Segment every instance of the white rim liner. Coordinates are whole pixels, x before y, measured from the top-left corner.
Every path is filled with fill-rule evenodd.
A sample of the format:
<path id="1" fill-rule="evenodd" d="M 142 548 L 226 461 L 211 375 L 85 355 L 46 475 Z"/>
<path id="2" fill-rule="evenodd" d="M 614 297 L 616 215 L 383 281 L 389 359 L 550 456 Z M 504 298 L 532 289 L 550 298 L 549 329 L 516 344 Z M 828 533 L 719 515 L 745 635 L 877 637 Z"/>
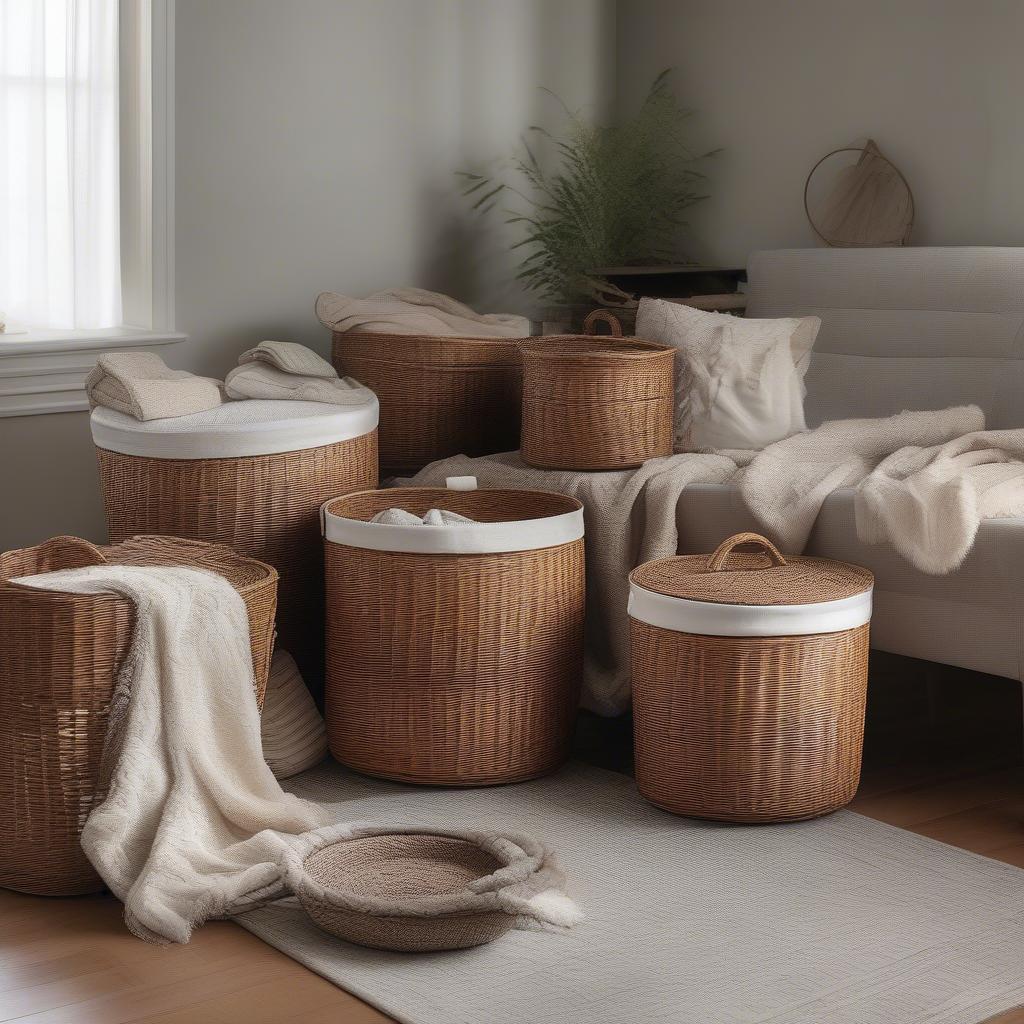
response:
<path id="1" fill-rule="evenodd" d="M 416 525 L 386 525 L 341 517 L 328 511 L 325 505 L 322 511 L 323 532 L 327 541 L 357 548 L 405 553 L 442 554 L 499 553 L 532 550 L 556 546 L 580 539 L 584 534 L 583 509 L 539 519 L 492 523 L 451 524 L 438 526 Z"/>
<path id="2" fill-rule="evenodd" d="M 92 436 L 97 447 L 121 454 L 161 459 L 196 459 L 229 458 L 276 454 L 326 446 L 365 435 L 377 428 L 379 416 L 379 402 L 370 392 L 365 405 L 344 407 L 322 403 L 301 403 L 316 407 L 318 413 L 290 419 L 283 408 L 281 420 L 203 423 L 204 413 L 180 418 L 183 422 L 171 430 L 147 428 L 147 423 L 103 407 L 96 408 L 91 415 Z M 227 404 L 242 407 L 244 401 Z M 166 424 L 166 419 L 147 422 Z M 295 405 L 294 401 L 280 404 Z"/>
<path id="3" fill-rule="evenodd" d="M 861 626 L 870 621 L 872 605 L 872 590 L 843 599 L 812 604 L 759 606 L 726 604 L 682 599 L 650 591 L 631 582 L 628 610 L 630 616 L 649 625 L 683 633 L 719 636 L 770 636 L 805 635 L 843 631 Z"/>

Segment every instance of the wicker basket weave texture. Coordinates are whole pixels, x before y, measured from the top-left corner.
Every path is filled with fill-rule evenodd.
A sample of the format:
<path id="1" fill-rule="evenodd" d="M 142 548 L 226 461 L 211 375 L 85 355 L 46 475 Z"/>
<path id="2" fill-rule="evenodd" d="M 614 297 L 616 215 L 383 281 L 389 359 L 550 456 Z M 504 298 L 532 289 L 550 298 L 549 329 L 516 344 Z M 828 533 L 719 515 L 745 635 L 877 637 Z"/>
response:
<path id="1" fill-rule="evenodd" d="M 140 537 L 113 548 L 98 548 L 77 538 L 59 537 L 35 547 L 0 554 L 0 885 L 41 895 L 69 895 L 100 891 L 102 883 L 80 849 L 79 834 L 90 811 L 104 797 L 99 770 L 114 679 L 129 642 L 133 610 L 128 601 L 112 596 L 49 592 L 5 582 L 19 576 L 103 563 L 143 565 L 187 564 L 220 572 L 238 589 L 247 604 L 258 701 L 262 702 L 272 650 L 277 573 L 270 567 L 220 547 L 159 537 Z"/>
<path id="2" fill-rule="evenodd" d="M 652 803 L 678 814 L 742 822 L 770 822 L 812 818 L 835 810 L 852 800 L 859 782 L 864 723 L 870 627 L 866 624 L 835 632 L 779 636 L 702 636 L 656 626 L 631 618 L 631 642 L 636 779 L 641 794 Z M 753 534 L 740 534 L 724 543 L 712 556 L 680 556 L 646 564 L 633 572 L 631 581 L 654 592 L 697 601 L 765 607 L 839 601 L 870 590 L 873 578 L 867 569 L 827 559 L 785 558 L 767 541 Z M 740 554 L 734 549 L 753 544 L 762 552 Z"/>
<path id="3" fill-rule="evenodd" d="M 354 332 L 333 333 L 332 360 L 339 374 L 352 376 L 376 392 L 380 403 L 380 476 L 412 474 L 434 461 L 458 454 L 475 456 L 515 450 L 519 443 L 522 371 L 519 339 L 489 338 L 460 338 Z"/>
<path id="4" fill-rule="evenodd" d="M 621 338 L 617 320 L 610 314 L 603 314 L 614 324 L 615 336 L 551 336 L 523 344 L 523 391 L 521 449 L 523 461 L 538 468 L 589 470 L 613 470 L 639 466 L 651 458 L 671 455 L 674 407 L 674 349 L 633 338 Z M 598 317 L 588 317 L 586 329 L 591 331 Z"/>
<path id="5" fill-rule="evenodd" d="M 439 555 L 376 551 L 327 542 L 327 724 L 331 753 L 341 762 L 364 773 L 409 782 L 462 785 L 482 785 L 520 781 L 552 771 L 568 757 L 581 680 L 584 609 L 583 539 L 552 547 L 512 553 Z M 562 514 L 580 507 L 572 498 L 538 492 L 400 488 L 341 497 L 327 507 L 330 512 L 360 520 L 395 505 L 421 515 L 431 507 L 447 508 L 479 521 L 501 521 Z"/>
<path id="6" fill-rule="evenodd" d="M 97 448 L 106 519 L 111 541 L 116 543 L 136 534 L 161 534 L 219 543 L 275 566 L 280 574 L 278 601 L 278 643 L 295 657 L 312 691 L 319 697 L 323 672 L 323 562 L 318 513 L 323 503 L 336 495 L 377 485 L 376 433 L 316 448 L 259 456 L 202 460 L 156 459 L 121 454 Z"/>
<path id="7" fill-rule="evenodd" d="M 359 838 L 325 847 L 305 859 L 303 867 L 310 878 L 324 888 L 360 897 L 372 897 L 398 901 L 464 892 L 471 882 L 505 867 L 500 861 L 473 843 L 452 837 L 395 834 Z M 339 937 L 364 946 L 401 951 L 428 951 L 462 949 L 489 942 L 513 928 L 515 918 L 502 911 L 425 916 L 387 916 L 356 911 L 300 893 L 300 901 L 308 914 L 322 928 Z"/>

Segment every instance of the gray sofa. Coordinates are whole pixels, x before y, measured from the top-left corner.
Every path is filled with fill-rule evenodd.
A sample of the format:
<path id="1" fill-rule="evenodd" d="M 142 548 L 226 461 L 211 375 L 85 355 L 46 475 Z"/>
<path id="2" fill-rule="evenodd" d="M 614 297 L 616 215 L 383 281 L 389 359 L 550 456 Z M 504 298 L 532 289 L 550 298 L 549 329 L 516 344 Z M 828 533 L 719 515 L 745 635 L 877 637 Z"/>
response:
<path id="1" fill-rule="evenodd" d="M 829 419 L 884 416 L 904 410 L 937 409 L 970 402 L 983 407 L 989 428 L 1024 427 L 1024 248 L 785 249 L 758 253 L 749 261 L 749 317 L 817 314 L 823 321 L 807 376 L 806 416 L 811 427 Z M 983 522 L 972 553 L 957 573 L 940 577 L 921 574 L 888 547 L 865 545 L 856 538 L 852 491 L 837 491 L 825 502 L 807 551 L 871 567 L 877 577 L 871 639 L 876 649 L 1024 680 L 1024 517 Z M 733 486 L 702 485 L 686 489 L 677 508 L 681 553 L 711 551 L 725 535 L 756 526 Z"/>

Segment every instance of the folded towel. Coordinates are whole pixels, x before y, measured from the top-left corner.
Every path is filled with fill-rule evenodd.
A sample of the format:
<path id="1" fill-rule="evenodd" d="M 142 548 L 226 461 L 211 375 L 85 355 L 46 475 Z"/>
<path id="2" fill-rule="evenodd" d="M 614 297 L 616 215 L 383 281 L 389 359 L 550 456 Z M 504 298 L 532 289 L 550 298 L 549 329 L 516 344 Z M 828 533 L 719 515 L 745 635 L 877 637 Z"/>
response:
<path id="1" fill-rule="evenodd" d="M 114 352 L 100 354 L 95 366 L 86 379 L 86 391 L 91 407 L 105 406 L 143 421 L 188 415 L 208 410 L 223 404 L 224 398 L 220 381 L 170 369 L 157 354 L 145 352 Z"/>
<path id="2" fill-rule="evenodd" d="M 373 402 L 374 393 L 350 377 L 327 379 L 321 376 L 303 376 L 283 371 L 270 363 L 257 360 L 244 363 L 229 372 L 225 380 L 225 390 L 231 399 L 267 399 L 311 401 L 346 406 L 361 406 Z"/>
<path id="3" fill-rule="evenodd" d="M 338 374 L 332 365 L 308 347 L 295 343 L 270 340 L 264 340 L 257 346 L 242 353 L 238 360 L 239 365 L 256 361 L 267 363 L 286 373 L 308 377 L 331 379 L 338 379 Z"/>
<path id="4" fill-rule="evenodd" d="M 331 292 L 321 293 L 317 298 L 315 306 L 317 316 L 326 327 L 337 332 L 354 331 L 407 335 L 421 334 L 439 336 L 498 337 L 516 338 L 530 336 L 530 321 L 525 317 L 506 314 L 479 314 L 463 304 L 445 295 L 414 288 L 399 288 L 378 292 L 362 300 Z"/>
<path id="5" fill-rule="evenodd" d="M 444 526 L 472 523 L 475 521 L 452 511 L 434 508 L 429 510 L 424 516 L 420 517 L 401 508 L 389 508 L 373 516 L 369 522 L 387 525 L 411 525 Z"/>

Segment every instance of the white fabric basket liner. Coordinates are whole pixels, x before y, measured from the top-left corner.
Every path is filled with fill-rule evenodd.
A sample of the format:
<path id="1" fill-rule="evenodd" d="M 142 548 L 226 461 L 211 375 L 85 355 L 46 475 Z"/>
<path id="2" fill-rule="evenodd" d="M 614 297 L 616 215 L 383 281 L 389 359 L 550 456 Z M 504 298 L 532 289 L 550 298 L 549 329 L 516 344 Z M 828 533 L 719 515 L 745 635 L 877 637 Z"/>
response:
<path id="1" fill-rule="evenodd" d="M 379 406 L 376 396 L 368 390 L 365 404 L 344 407 L 325 403 L 283 400 L 244 400 L 228 402 L 214 409 L 185 416 L 143 421 L 105 407 L 94 408 L 90 419 L 94 442 L 100 448 L 122 454 L 161 459 L 202 459 L 246 457 L 304 450 L 333 444 L 365 435 L 376 429 L 379 417 Z"/>
<path id="2" fill-rule="evenodd" d="M 726 604 L 685 599 L 656 593 L 631 582 L 628 609 L 631 617 L 649 625 L 681 633 L 717 636 L 775 636 L 806 635 L 844 631 L 864 625 L 871 618 L 872 590 L 842 599 L 811 604 L 755 606 Z"/>
<path id="3" fill-rule="evenodd" d="M 579 509 L 553 516 L 525 520 L 433 526 L 423 525 L 388 525 L 347 518 L 329 512 L 325 504 L 321 516 L 324 537 L 327 541 L 358 548 L 402 553 L 439 554 L 502 553 L 533 550 L 557 546 L 580 539 L 584 534 L 583 510 Z M 396 507 L 400 507 L 400 498 L 396 494 Z"/>

